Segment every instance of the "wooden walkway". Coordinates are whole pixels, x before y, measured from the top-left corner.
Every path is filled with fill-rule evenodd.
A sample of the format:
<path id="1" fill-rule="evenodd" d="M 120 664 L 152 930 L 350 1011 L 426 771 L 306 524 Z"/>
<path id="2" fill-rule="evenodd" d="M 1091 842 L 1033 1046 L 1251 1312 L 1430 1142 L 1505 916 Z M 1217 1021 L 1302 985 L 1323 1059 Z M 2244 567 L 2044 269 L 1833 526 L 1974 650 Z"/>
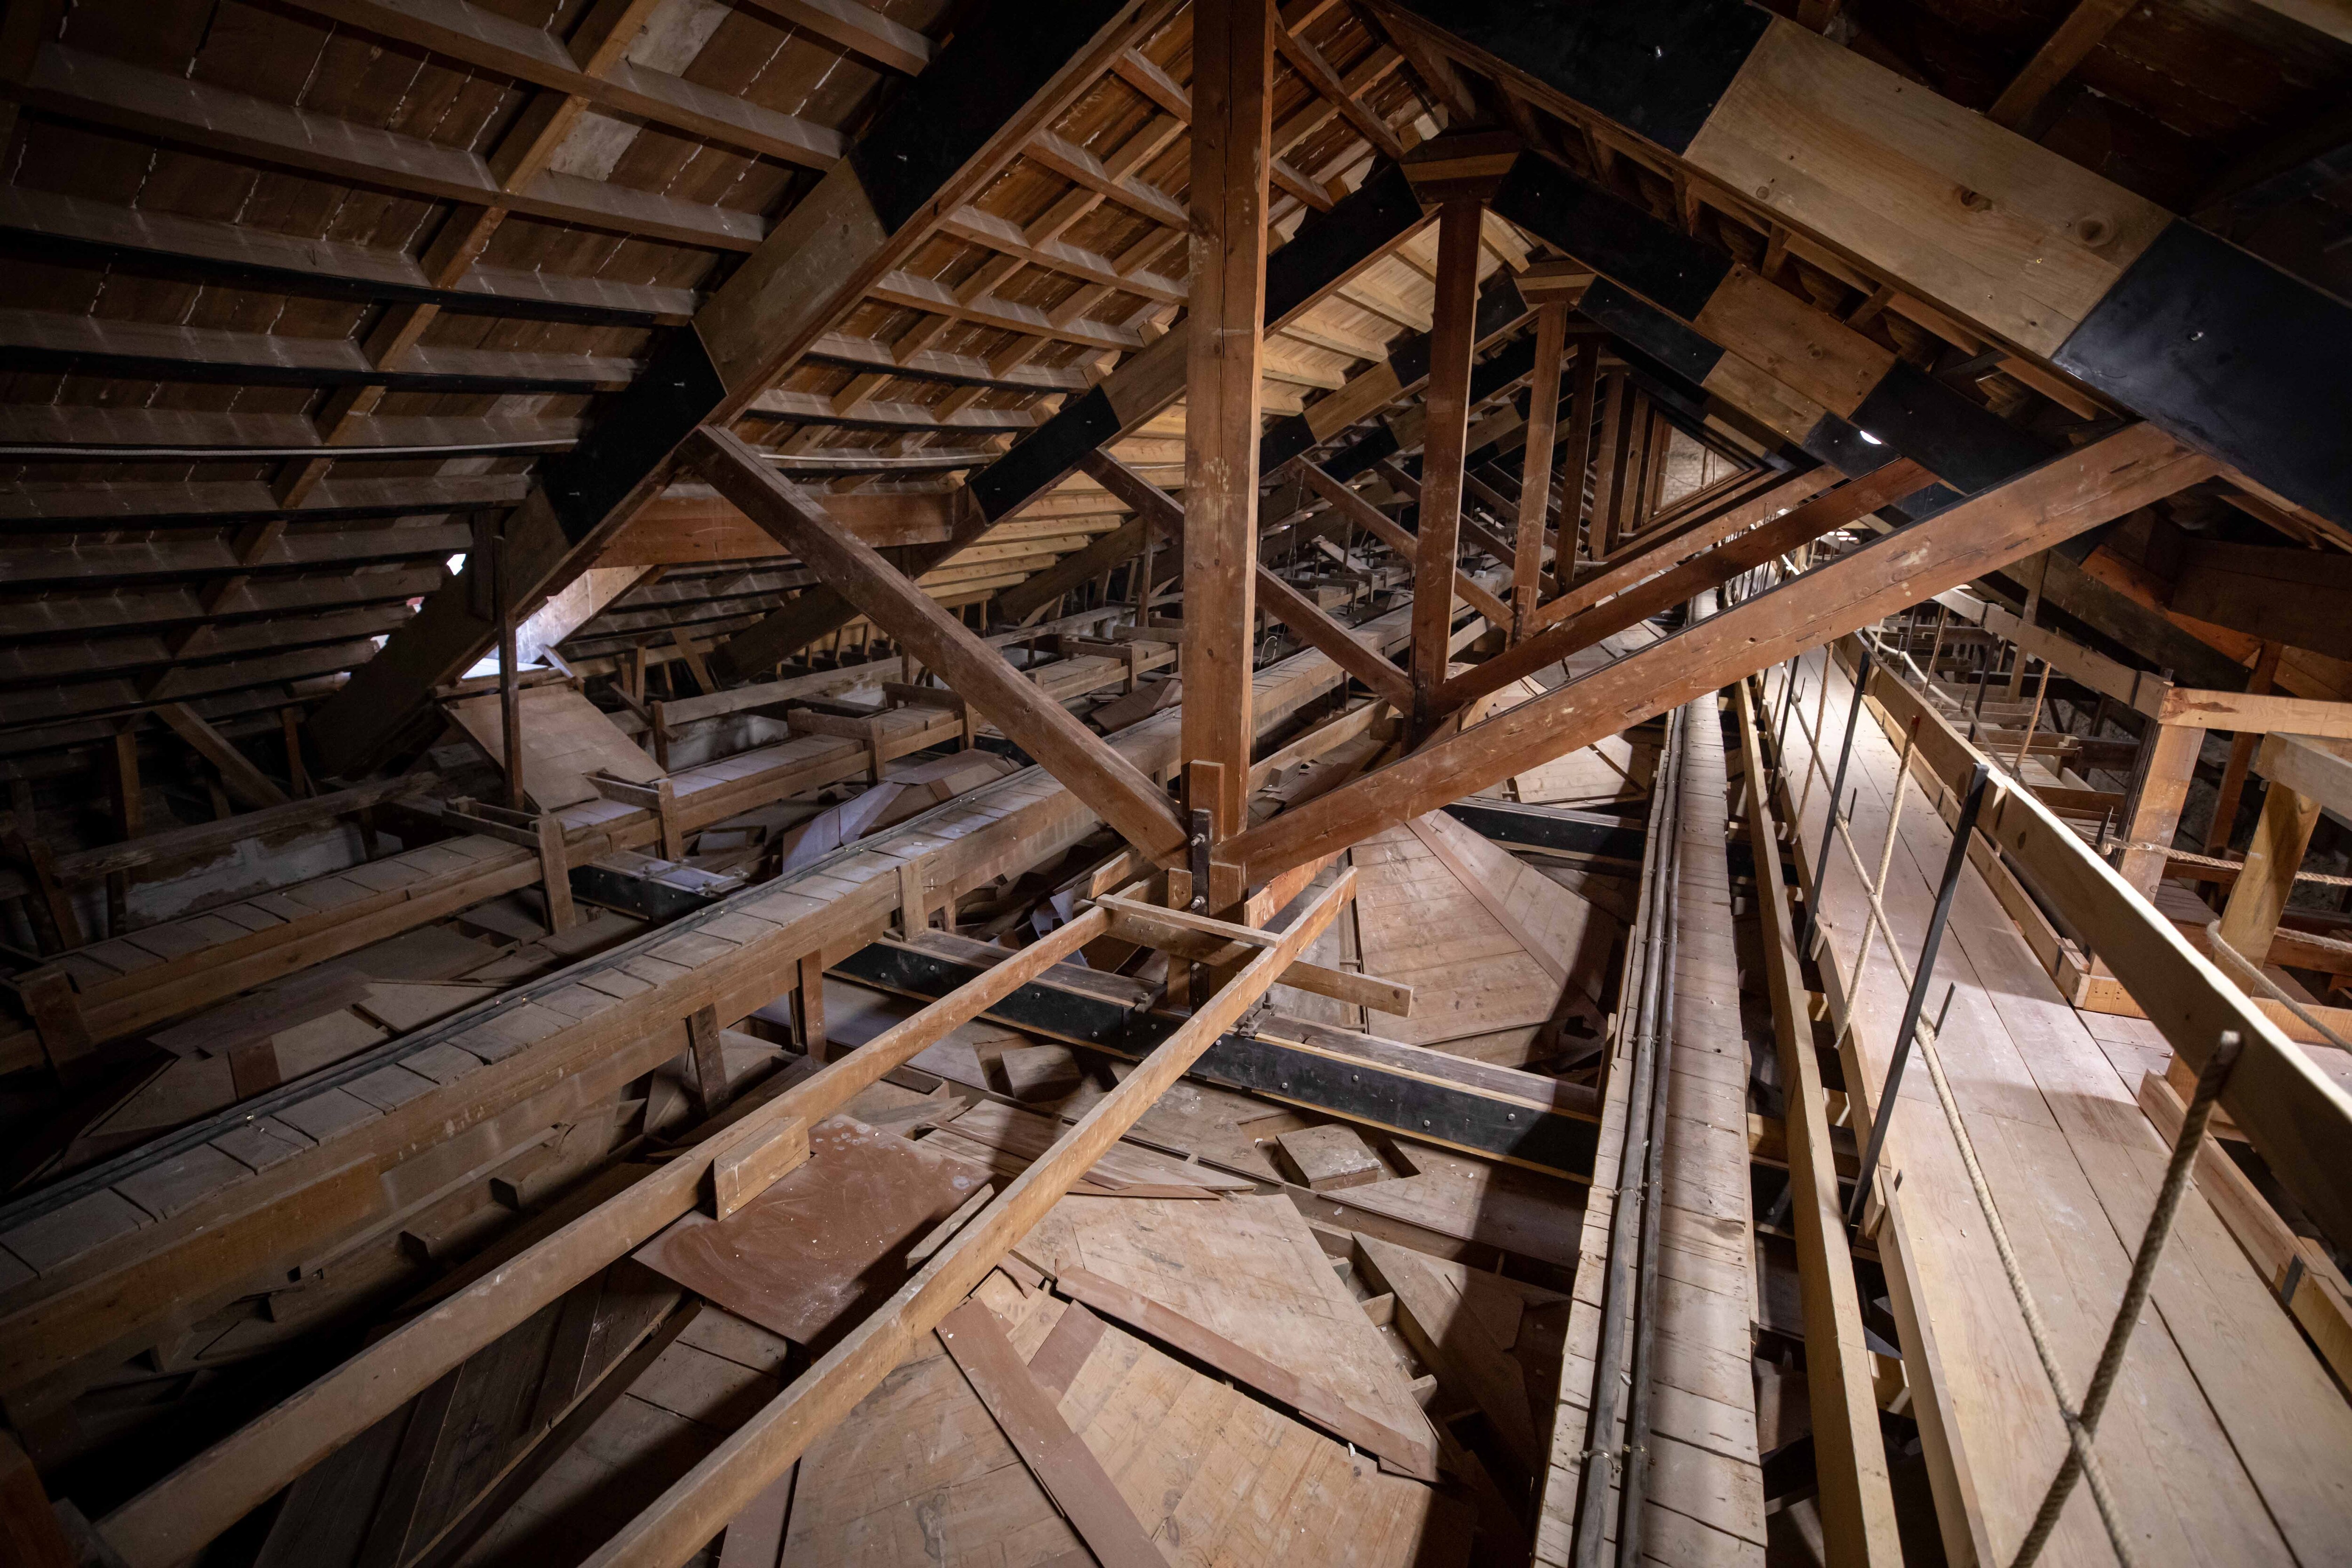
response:
<path id="1" fill-rule="evenodd" d="M 2189 1193 L 2096 1443 L 2143 1563 L 2310 1564 L 2352 1563 L 2352 1410 L 2201 1195 Z M 1974 867 L 1966 868 L 1929 997 L 1930 1016 L 1955 989 L 1940 1049 L 1956 1098 L 2029 1282 L 2079 1398 L 2112 1319 L 2165 1162 L 2165 1145 L 2134 1100 L 2146 1053 L 2108 1049 L 2064 1000 Z M 2065 1448 L 2060 1417 L 1925 1070 L 1907 1071 L 1878 1183 L 1891 1205 L 1877 1238 L 1889 1279 L 1948 1557 L 1954 1564 L 2010 1561 Z M 1855 987 L 1853 970 L 1867 905 L 1850 858 L 1833 848 L 1824 905 L 1834 994 L 1855 994 L 1863 1099 L 1874 1105 L 1905 995 L 1882 946 Z M 1917 952 L 1949 843 L 1949 830 L 1912 779 L 1885 903 L 1907 954 Z M 1848 778 L 1857 844 L 1874 867 L 1896 788 L 1898 756 L 1875 722 L 1859 724 Z M 2107 1568 L 2115 1560 L 2087 1492 L 2078 1489 L 2042 1561 Z M 1802 867 L 1809 877 L 1826 826 L 1826 786 L 1816 781 L 1801 824 Z M 1851 689 L 1843 668 L 1832 673 L 1822 734 L 1833 758 Z M 1795 721 L 1787 730 L 1791 784 L 1801 779 L 1809 744 Z M 1822 681 L 1822 655 L 1804 661 L 1808 720 Z"/>
<path id="2" fill-rule="evenodd" d="M 1750 1363 L 1753 1297 L 1746 1087 L 1748 1076 L 1726 848 L 1727 770 L 1716 704 L 1703 700 L 1687 710 L 1675 1028 L 1669 1070 L 1664 1219 L 1656 1308 L 1660 1313 L 1643 1556 L 1664 1565 L 1763 1563 L 1765 1521 Z M 1612 1059 L 1594 1184 L 1587 1214 L 1535 1557 L 1544 1568 L 1562 1568 L 1570 1557 L 1593 1370 L 1627 1088 L 1630 1038 Z"/>

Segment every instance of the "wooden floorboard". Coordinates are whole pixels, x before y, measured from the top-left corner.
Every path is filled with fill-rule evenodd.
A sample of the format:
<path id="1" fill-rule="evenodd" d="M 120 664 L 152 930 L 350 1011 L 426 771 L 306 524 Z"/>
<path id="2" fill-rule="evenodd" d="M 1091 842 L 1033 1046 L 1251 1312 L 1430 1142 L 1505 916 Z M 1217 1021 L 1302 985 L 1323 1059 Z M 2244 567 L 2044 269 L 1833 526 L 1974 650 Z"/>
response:
<path id="1" fill-rule="evenodd" d="M 2187 1197 L 2097 1444 L 2145 1562 L 2342 1562 L 2352 1504 L 2352 1411 L 2201 1196 Z M 2122 1289 L 2163 1164 L 2163 1144 L 2135 1102 L 2136 1085 L 2053 985 L 1981 876 L 1966 869 L 1930 998 L 1955 988 L 1942 1058 L 2004 1222 L 2074 1387 L 2086 1380 Z M 1935 1342 L 1937 1386 L 1915 1400 L 1925 1418 L 1946 1425 L 1939 1506 L 1948 1542 L 2003 1562 L 2013 1552 L 2064 1449 L 2056 1409 L 1925 1072 L 1906 1074 L 1888 1147 L 1899 1182 L 1882 1251 L 1906 1279 Z M 1857 990 L 1861 1047 L 1871 1080 L 1880 1079 L 1904 994 L 1883 952 L 1854 988 L 1851 970 L 1866 908 L 1850 861 L 1834 850 L 1824 910 L 1842 991 Z M 1888 914 L 1910 951 L 1923 933 L 1949 832 L 1912 781 L 1887 896 Z M 1855 794 L 1855 837 L 1874 862 L 1894 799 L 1897 756 L 1875 724 L 1859 725 L 1847 787 Z M 2114 1560 L 2087 1494 L 2077 1492 L 2043 1561 L 2105 1564 Z M 1824 790 L 1816 786 L 1802 824 L 1808 873 L 1824 826 Z M 1832 677 L 1824 736 L 1843 734 L 1846 687 L 1843 670 Z M 1791 767 L 1801 767 L 1807 742 L 1790 724 Z"/>

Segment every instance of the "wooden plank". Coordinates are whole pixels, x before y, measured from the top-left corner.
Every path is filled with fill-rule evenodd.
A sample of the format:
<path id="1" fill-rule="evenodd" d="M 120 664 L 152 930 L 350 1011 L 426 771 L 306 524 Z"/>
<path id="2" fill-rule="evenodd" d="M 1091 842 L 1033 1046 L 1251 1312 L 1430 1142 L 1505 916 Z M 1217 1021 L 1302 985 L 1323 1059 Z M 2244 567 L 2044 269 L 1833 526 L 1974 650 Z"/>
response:
<path id="1" fill-rule="evenodd" d="M 1048 700 L 955 617 L 918 589 L 870 547 L 839 531 L 813 495 L 789 483 L 732 434 L 706 427 L 696 437 L 691 449 L 709 478 L 738 505 L 844 593 L 1016 742 L 1127 837 L 1158 859 L 1178 855 L 1190 836 L 1157 785 L 1060 706 Z"/>
<path id="2" fill-rule="evenodd" d="M 798 1343 L 824 1347 L 866 1309 L 888 1297 L 912 1271 L 903 1255 L 919 1237 L 955 1212 L 990 1179 L 987 1168 L 928 1139 L 919 1144 L 844 1116 L 833 1116 L 804 1135 L 808 1158 L 720 1219 L 696 1213 L 681 1216 L 633 1255 L 636 1260 L 730 1311 Z"/>
<path id="3" fill-rule="evenodd" d="M 1903 1553 L 1879 1425 L 1879 1410 L 1844 1220 L 1819 1060 L 1780 856 L 1778 827 L 1770 815 L 1750 683 L 1737 684 L 1745 797 L 1763 931 L 1765 965 L 1783 1083 L 1784 1125 L 1807 1346 L 1806 1365 L 1823 1533 L 1832 1562 L 1899 1565 Z"/>
<path id="4" fill-rule="evenodd" d="M 1103 1568 L 1160 1568 L 1166 1560 L 1147 1535 L 1097 1458 L 1060 1417 L 1053 1394 L 1040 1386 L 1018 1355 L 996 1315 L 978 1300 L 970 1300 L 942 1320 L 938 1337 L 1036 1479 L 1069 1520 Z"/>
<path id="5" fill-rule="evenodd" d="M 1353 876 L 1344 875 L 1286 931 L 1284 942 L 1252 960 L 1035 1163 L 1022 1174 L 899 1291 L 593 1557 L 593 1568 L 682 1563 L 888 1374 L 916 1341 L 937 1326 L 1078 1177 L 1156 1101 L 1168 1086 L 1277 980 L 1353 895 Z"/>
<path id="6" fill-rule="evenodd" d="M 1774 662 L 2193 483 L 2210 473 L 2210 463 L 2148 426 L 2119 432 L 1866 546 L 1518 707 L 1261 825 L 1237 841 L 1236 851 L 1259 879 L 1353 842 L 1379 826 L 1423 814 Z"/>
<path id="7" fill-rule="evenodd" d="M 1395 1431 L 1353 1409 L 1319 1386 L 1125 1287 L 1076 1268 L 1068 1268 L 1057 1276 L 1058 1288 L 1072 1298 L 1207 1363 L 1293 1408 L 1307 1421 L 1383 1458 L 1419 1479 L 1436 1479 L 1434 1436 Z"/>

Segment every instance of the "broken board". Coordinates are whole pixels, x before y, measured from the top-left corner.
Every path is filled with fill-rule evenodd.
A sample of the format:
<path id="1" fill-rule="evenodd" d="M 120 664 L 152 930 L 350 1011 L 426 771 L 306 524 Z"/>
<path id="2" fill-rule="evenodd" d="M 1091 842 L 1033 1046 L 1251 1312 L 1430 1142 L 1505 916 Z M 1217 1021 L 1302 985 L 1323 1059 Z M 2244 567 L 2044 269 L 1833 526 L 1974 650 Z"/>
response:
<path id="1" fill-rule="evenodd" d="M 987 1168 L 950 1152 L 836 1115 L 811 1130 L 809 1160 L 722 1221 L 697 1213 L 685 1215 L 637 1251 L 639 1261 L 741 1317 L 803 1345 L 822 1345 L 835 1329 L 856 1322 L 906 1279 L 905 1251 L 990 1179 Z"/>
<path id="2" fill-rule="evenodd" d="M 1298 1383 L 1311 1384 L 1402 1444 L 1368 1439 L 1401 1464 L 1433 1457 L 1433 1434 L 1397 1359 L 1360 1303 L 1339 1280 L 1304 1218 L 1284 1195 L 1242 1196 L 1215 1203 L 1073 1197 L 1060 1202 L 1015 1249 L 1022 1258 L 1055 1277 L 1082 1274 L 1139 1296 Z M 1282 1387 L 1263 1391 L 1307 1408 Z M 1223 1370 L 1241 1375 L 1239 1366 L 1206 1355 Z"/>

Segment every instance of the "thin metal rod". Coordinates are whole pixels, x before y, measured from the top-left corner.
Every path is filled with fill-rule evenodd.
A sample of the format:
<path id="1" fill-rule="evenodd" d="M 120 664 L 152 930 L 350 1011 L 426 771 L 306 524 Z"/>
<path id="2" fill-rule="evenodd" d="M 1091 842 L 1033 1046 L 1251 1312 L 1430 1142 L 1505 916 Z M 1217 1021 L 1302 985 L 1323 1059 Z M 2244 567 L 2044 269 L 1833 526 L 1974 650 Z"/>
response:
<path id="1" fill-rule="evenodd" d="M 1859 660 L 1843 742 L 1830 792 L 1830 811 L 1834 817 L 1837 801 L 1842 797 L 1857 725 L 1864 704 L 1864 695 L 1872 664 L 1872 649 L 1864 643 Z M 1823 884 L 1830 858 L 1831 836 L 1826 834 L 1817 861 L 1806 921 L 1798 942 L 1799 952 L 1809 952 L 1817 927 Z M 1825 689 L 1831 658 L 1825 656 L 1824 679 Z"/>
<path id="2" fill-rule="evenodd" d="M 1676 1004 L 1675 963 L 1679 943 L 1679 881 L 1681 864 L 1681 777 L 1687 753 L 1690 710 L 1686 706 L 1675 716 L 1684 731 L 1679 742 L 1675 797 L 1668 808 L 1674 815 L 1671 847 L 1665 870 L 1664 913 L 1659 1009 L 1652 1060 L 1651 1110 L 1636 1290 L 1631 1404 L 1627 1421 L 1626 1464 L 1622 1485 L 1616 1561 L 1619 1568 L 1633 1568 L 1642 1562 L 1645 1518 L 1644 1501 L 1649 1468 L 1656 1330 L 1661 1312 L 1656 1299 L 1661 1246 L 1664 1152 L 1668 1101 L 1667 1079 L 1671 1068 Z"/>
<path id="3" fill-rule="evenodd" d="M 1680 737 L 1669 723 L 1653 792 L 1642 912 L 1642 940 L 1623 1137 L 1616 1177 L 1609 1256 L 1603 1277 L 1601 1332 L 1596 1349 L 1571 1559 L 1572 1568 L 1601 1568 L 1611 1486 L 1622 1456 L 1615 1433 L 1623 1390 L 1630 1292 L 1638 1247 L 1627 1244 L 1637 1235 L 1643 1184 L 1636 1176 L 1646 1166 L 1656 1050 L 1657 989 L 1664 977 L 1664 924 L 1670 836 L 1679 828 L 1673 804 L 1678 791 L 1681 763 Z"/>
<path id="4" fill-rule="evenodd" d="M 1849 1226 L 1859 1225 L 1891 1120 L 1901 1077 L 1918 1026 L 1939 946 L 1967 859 L 1968 848 L 1990 779 L 1990 768 L 1980 759 L 1975 765 L 1952 839 L 1937 895 L 1911 981 L 1890 1064 L 1867 1144 L 1863 1152 L 1847 1217 Z"/>
<path id="5" fill-rule="evenodd" d="M 2127 1284 L 2078 1416 L 2069 1415 L 2070 1448 L 2013 1563 L 2013 1568 L 2030 1568 L 2051 1534 L 2083 1469 L 2088 1441 L 2095 1433 L 2138 1319 L 2151 1291 L 2156 1267 L 2171 1229 L 2188 1177 L 2211 1113 L 2241 1054 L 2242 1041 L 2236 1031 L 2223 1031 L 2202 1071 L 2171 1152 L 2155 1205 L 2143 1236 Z"/>
<path id="6" fill-rule="evenodd" d="M 519 703 L 518 631 L 509 547 L 501 526 L 492 538 L 493 590 L 499 624 L 499 653 L 503 764 L 507 778 L 507 805 L 518 811 L 527 808 L 522 773 L 521 727 Z"/>

